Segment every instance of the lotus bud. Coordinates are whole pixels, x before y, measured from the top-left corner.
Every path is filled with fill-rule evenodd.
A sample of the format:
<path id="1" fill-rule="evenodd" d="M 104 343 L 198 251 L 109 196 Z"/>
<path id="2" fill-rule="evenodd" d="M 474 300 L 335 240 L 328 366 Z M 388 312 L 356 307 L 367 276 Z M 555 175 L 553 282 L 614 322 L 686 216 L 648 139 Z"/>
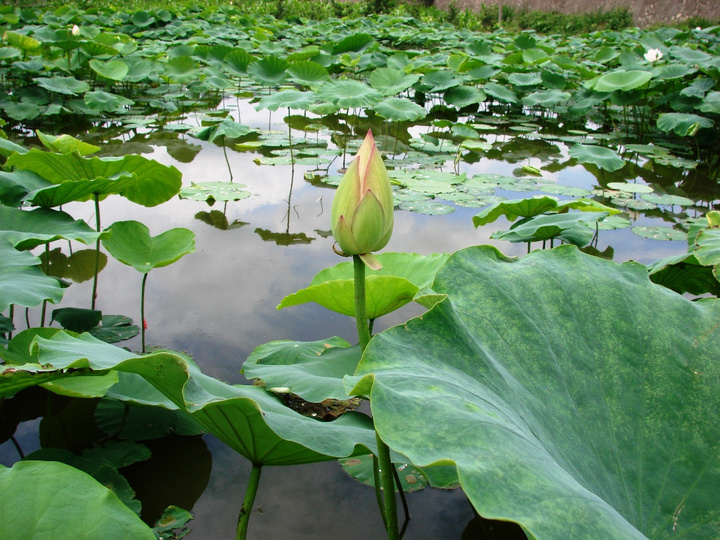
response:
<path id="1" fill-rule="evenodd" d="M 74 24 L 71 30 L 71 34 L 74 36 L 79 36 L 80 32 L 80 30 L 78 26 Z"/>
<path id="2" fill-rule="evenodd" d="M 355 158 L 348 168 L 338 187 L 332 204 L 331 219 L 332 233 L 343 255 L 359 255 L 369 267 L 376 270 L 382 268 L 379 262 L 371 253 L 386 246 L 392 234 L 394 219 L 393 213 L 394 205 L 392 189 L 388 174 L 379 151 L 376 146 L 371 132 L 369 131 Z"/>

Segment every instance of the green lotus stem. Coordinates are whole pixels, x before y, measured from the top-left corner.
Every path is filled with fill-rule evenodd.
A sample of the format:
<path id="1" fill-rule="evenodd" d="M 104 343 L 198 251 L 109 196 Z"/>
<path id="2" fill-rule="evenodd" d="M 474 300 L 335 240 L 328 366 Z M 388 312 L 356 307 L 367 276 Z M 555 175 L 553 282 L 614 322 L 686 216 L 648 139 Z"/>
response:
<path id="1" fill-rule="evenodd" d="M 374 459 L 374 465 L 379 465 L 380 471 L 378 475 L 376 466 L 374 473 L 376 478 L 380 476 L 380 484 L 384 492 L 381 497 L 378 491 L 378 481 L 375 482 L 378 499 L 382 499 L 382 507 L 381 511 L 389 540 L 399 540 L 399 536 L 393 472 L 394 467 L 391 460 L 389 448 L 376 432 L 376 440 L 378 448 L 377 457 L 377 463 Z M 355 315 L 359 343 L 363 352 L 371 338 L 367 314 L 365 287 L 365 264 L 359 255 L 353 255 L 354 271 L 354 287 Z"/>
<path id="2" fill-rule="evenodd" d="M 359 255 L 353 255 L 354 271 L 354 291 L 355 313 L 356 324 L 358 336 L 358 340 L 363 352 L 371 338 L 370 333 L 367 315 L 365 283 L 365 264 L 362 260 Z"/>
<path id="3" fill-rule="evenodd" d="M 91 309 L 95 310 L 96 302 L 99 269 L 100 251 L 100 237 L 96 241 L 96 248 L 95 265 L 93 277 L 93 283 L 91 305 Z M 99 194 L 96 193 L 94 198 L 95 208 L 96 230 L 99 234 L 101 231 L 100 211 L 99 200 Z"/>
<path id="4" fill-rule="evenodd" d="M 245 540 L 246 538 L 249 521 L 255 498 L 257 493 L 262 467 L 262 466 L 253 464 L 246 490 L 245 497 L 239 514 L 236 535 L 236 540 Z"/>
<path id="5" fill-rule="evenodd" d="M 381 516 L 383 520 L 383 524 L 387 531 L 387 523 L 385 519 L 384 504 L 383 493 L 381 489 L 380 468 L 378 458 L 376 455 L 373 455 L 373 474 L 374 486 L 378 507 L 381 511 Z"/>
<path id="6" fill-rule="evenodd" d="M 378 449 L 378 460 L 380 468 L 380 474 L 383 492 L 384 501 L 384 514 L 388 538 L 390 540 L 399 540 L 397 509 L 393 473 L 394 466 L 391 460 L 389 448 L 380 437 L 376 429 L 376 438 Z"/>
<path id="7" fill-rule="evenodd" d="M 149 273 L 144 273 L 141 286 L 141 331 L 142 351 L 143 355 L 146 351 L 145 338 L 145 330 L 146 332 L 145 323 L 145 295 L 146 283 Z"/>

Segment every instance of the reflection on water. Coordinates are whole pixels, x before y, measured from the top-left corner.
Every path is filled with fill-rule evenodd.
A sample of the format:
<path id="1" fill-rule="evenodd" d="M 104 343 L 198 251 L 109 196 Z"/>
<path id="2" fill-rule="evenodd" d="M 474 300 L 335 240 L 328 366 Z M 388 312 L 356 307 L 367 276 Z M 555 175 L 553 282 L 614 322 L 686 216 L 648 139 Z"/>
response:
<path id="1" fill-rule="evenodd" d="M 128 218 L 145 223 L 153 236 L 173 227 L 189 227 L 196 235 L 196 252 L 167 267 L 153 270 L 147 283 L 147 340 L 149 344 L 189 352 L 205 373 L 232 383 L 245 382 L 240 372 L 243 361 L 255 347 L 272 340 L 317 340 L 336 335 L 355 342 L 355 322 L 310 303 L 278 311 L 276 307 L 283 297 L 307 285 L 316 272 L 342 261 L 331 249 L 332 239 L 328 237 L 332 188 L 312 185 L 303 180 L 305 172 L 315 170 L 315 165 L 256 165 L 257 154 L 234 151 L 228 144 L 227 161 L 222 147 L 167 131 L 160 135 L 140 134 L 121 145 L 114 141 L 105 148 L 110 155 L 137 151 L 164 164 L 172 164 L 183 172 L 183 183 L 227 181 L 244 184 L 253 195 L 247 199 L 209 207 L 206 203 L 175 199 L 156 208 L 143 208 L 117 196 L 102 201 L 103 227 Z M 334 538 L 353 539 L 382 538 L 383 532 L 373 490 L 350 479 L 335 462 L 284 468 L 266 468 L 250 525 L 250 537 L 299 539 Z M 394 234 L 386 250 L 421 253 L 452 252 L 474 244 L 492 244 L 508 255 L 525 255 L 526 245 L 490 240 L 491 233 L 510 226 L 504 219 L 475 230 L 471 219 L 480 209 L 456 207 L 454 213 L 438 217 L 397 210 Z M 250 469 L 247 461 L 209 436 L 203 439 L 212 454 L 212 468 L 207 487 L 194 506 L 191 539 L 232 538 Z M 554 159 L 559 165 L 545 174 L 549 180 L 562 185 L 590 190 L 618 178 L 568 162 L 567 147 L 538 140 L 523 144 L 518 140 L 506 146 L 504 155 L 470 159 L 471 163 L 460 162 L 460 169 L 469 175 L 487 173 L 511 176 L 520 163 L 539 167 Z M 462 492 L 427 490 L 408 495 L 412 516 L 407 535 L 411 539 L 458 539 L 474 515 Z M 100 275 L 97 308 L 105 314 L 124 314 L 138 321 L 141 275 L 109 257 Z M 643 239 L 627 230 L 601 231 L 597 248 L 602 251 L 611 245 L 616 261 L 634 260 L 645 263 L 686 250 L 685 242 L 664 242 Z M 87 307 L 92 292 L 90 280 L 72 285 L 66 292 L 61 307 Z M 400 323 L 422 312 L 418 306 L 408 306 L 376 322 L 376 332 Z M 269 113 L 242 109 L 242 122 L 258 129 L 267 129 Z M 93 204 L 72 203 L 63 209 L 75 217 L 93 223 Z M 35 428 L 23 426 L 17 436 L 27 452 L 38 446 Z M 8 465 L 18 457 L 9 441 L 0 446 L 0 462 Z M 635 224 L 663 224 L 667 216 L 634 215 Z M 274 131 L 288 133 L 279 113 L 270 117 Z M 500 195 L 518 198 L 538 193 L 497 190 Z M 30 326 L 39 324 L 40 308 L 29 311 Z M 338 158 L 329 165 L 329 174 L 336 174 L 343 161 Z M 122 344 L 134 350 L 140 349 L 139 337 Z M 638 177 L 648 177 L 648 169 L 637 167 Z M 16 316 L 16 325 L 24 327 L 23 317 Z M 138 465 L 135 476 L 148 474 Z M 66 245 L 54 244 L 68 256 Z M 443 170 L 453 171 L 452 161 Z"/>

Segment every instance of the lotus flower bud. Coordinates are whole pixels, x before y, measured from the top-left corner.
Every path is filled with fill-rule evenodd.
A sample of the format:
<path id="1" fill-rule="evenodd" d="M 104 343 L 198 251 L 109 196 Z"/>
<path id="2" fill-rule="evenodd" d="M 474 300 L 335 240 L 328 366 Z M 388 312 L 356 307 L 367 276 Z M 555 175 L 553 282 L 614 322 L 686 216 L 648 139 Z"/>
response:
<path id="1" fill-rule="evenodd" d="M 332 204 L 331 221 L 332 233 L 341 251 L 347 255 L 359 255 L 370 268 L 377 269 L 382 267 L 372 253 L 386 246 L 392 234 L 394 219 L 393 213 L 394 205 L 392 190 L 388 174 L 371 132 L 368 133 L 355 158 L 348 168 L 338 187 Z"/>
<path id="2" fill-rule="evenodd" d="M 71 30 L 71 35 L 75 36 L 79 36 L 80 32 L 80 30 L 78 26 L 74 24 Z"/>

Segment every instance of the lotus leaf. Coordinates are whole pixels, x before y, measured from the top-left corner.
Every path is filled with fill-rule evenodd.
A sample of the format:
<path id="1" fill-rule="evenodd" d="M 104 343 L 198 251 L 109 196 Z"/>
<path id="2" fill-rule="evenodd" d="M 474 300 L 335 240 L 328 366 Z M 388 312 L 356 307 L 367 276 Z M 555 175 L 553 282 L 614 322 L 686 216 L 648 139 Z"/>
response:
<path id="1" fill-rule="evenodd" d="M 360 347 L 351 347 L 343 338 L 334 337 L 329 339 L 312 342 L 274 341 L 257 347 L 244 362 L 242 371 L 247 378 L 260 379 L 271 392 L 291 392 L 312 403 L 319 403 L 327 399 L 349 400 L 343 384 L 343 377 L 354 373 L 361 356 Z"/>
<path id="2" fill-rule="evenodd" d="M 600 168 L 612 172 L 622 169 L 625 165 L 625 161 L 614 151 L 608 148 L 597 146 L 581 144 L 576 144 L 570 148 L 569 153 L 571 157 L 576 159 L 581 163 L 587 163 L 595 165 Z"/>
<path id="3" fill-rule="evenodd" d="M 44 77 L 35 78 L 34 81 L 41 87 L 53 92 L 69 95 L 73 95 L 82 94 L 90 90 L 90 85 L 84 81 L 80 81 L 72 77 L 65 77 L 56 76 L 49 78 L 42 78 Z"/>
<path id="4" fill-rule="evenodd" d="M 641 87 L 647 84 L 653 77 L 652 72 L 635 70 L 628 71 L 622 70 L 618 70 L 599 77 L 592 88 L 597 92 L 630 91 Z"/>
<path id="5" fill-rule="evenodd" d="M 113 257 L 125 264 L 133 267 L 138 271 L 145 274 L 155 268 L 167 266 L 189 253 L 194 252 L 195 248 L 194 233 L 188 229 L 176 228 L 166 231 L 155 237 L 150 237 L 148 226 L 136 221 L 121 221 L 114 223 L 104 231 L 109 235 L 103 241 L 103 245 Z"/>
<path id="6" fill-rule="evenodd" d="M 36 306 L 46 300 L 57 302 L 61 300 L 63 295 L 63 290 L 57 280 L 44 274 L 40 268 L 40 260 L 28 252 L 22 252 L 17 250 L 5 240 L 0 239 L 0 313 L 5 311 L 11 305 L 16 305 L 28 307 Z"/>
<path id="7" fill-rule="evenodd" d="M 31 249 L 40 245 L 60 239 L 73 240 L 88 244 L 95 242 L 102 234 L 92 230 L 83 220 L 75 220 L 67 213 L 60 211 L 43 208 L 32 210 L 23 210 L 0 205 L 0 237 L 14 245 L 18 249 Z"/>
<path id="8" fill-rule="evenodd" d="M 620 264 L 585 255 L 570 245 L 533 253 L 521 259 L 508 259 L 491 247 L 468 248 L 453 255 L 437 275 L 432 288 L 449 296 L 428 313 L 374 337 L 363 355 L 351 393 L 369 396 L 377 431 L 389 446 L 420 467 L 435 463 L 455 463 L 462 487 L 480 516 L 518 522 L 532 538 L 659 538 L 681 534 L 691 539 L 718 536 L 716 501 L 720 495 L 720 466 L 715 458 L 719 447 L 720 407 L 717 322 L 720 317 L 718 300 L 692 301 L 649 282 L 645 268 L 633 262 Z"/>
<path id="9" fill-rule="evenodd" d="M 388 67 L 382 67 L 375 70 L 370 74 L 369 79 L 370 85 L 384 96 L 394 96 L 409 89 L 420 79 L 420 75 L 405 72 L 401 70 Z"/>
<path id="10" fill-rule="evenodd" d="M 662 131 L 667 132 L 671 131 L 680 136 L 694 136 L 697 131 L 701 128 L 710 128 L 715 124 L 712 119 L 693 114 L 679 113 L 664 113 L 659 116 L 657 120 L 657 127 Z"/>
<path id="11" fill-rule="evenodd" d="M 123 81 L 128 74 L 130 68 L 126 63 L 120 60 L 115 60 L 103 61 L 95 59 L 92 59 L 88 62 L 91 69 L 101 76 L 114 81 Z"/>
<path id="12" fill-rule="evenodd" d="M 23 170 L 29 170 L 56 184 L 69 181 L 90 180 L 97 178 L 110 178 L 123 173 L 137 175 L 137 182 L 123 190 L 120 194 L 135 203 L 150 207 L 163 203 L 177 194 L 181 186 L 181 174 L 174 166 L 166 166 L 138 155 L 132 155 L 121 158 L 84 158 L 76 152 L 62 155 L 33 149 L 25 154 L 16 154 L 8 158 L 8 164 Z"/>
<path id="13" fill-rule="evenodd" d="M 6 495 L 0 502 L 0 536 L 4 538 L 33 538 L 40 539 L 63 538 L 89 538 L 89 533 L 108 540 L 155 540 L 155 534 L 135 513 L 124 504 L 106 487 L 87 474 L 73 467 L 54 461 L 20 461 L 10 469 L 0 466 L 0 487 Z M 46 528 L 38 525 L 43 523 L 47 523 Z"/>
<path id="14" fill-rule="evenodd" d="M 374 109 L 377 114 L 382 117 L 394 121 L 416 121 L 422 119 L 427 115 L 427 111 L 422 107 L 405 98 L 387 98 L 375 105 Z"/>
<path id="15" fill-rule="evenodd" d="M 545 214 L 526 218 L 516 223 L 508 231 L 499 231 L 492 234 L 490 238 L 506 240 L 512 242 L 531 242 L 551 240 L 556 239 L 582 247 L 589 243 L 594 235 L 595 230 L 590 228 L 590 224 L 601 220 L 609 214 L 605 212 L 574 212 L 558 214 Z"/>
<path id="16" fill-rule="evenodd" d="M 112 370 L 140 375 L 166 396 L 158 405 L 167 406 L 167 400 L 186 413 L 207 430 L 256 465 L 285 465 L 307 463 L 366 453 L 375 447 L 375 437 L 370 418 L 362 414 L 350 412 L 331 422 L 322 422 L 300 415 L 284 405 L 277 397 L 256 386 L 231 386 L 203 374 L 178 353 L 165 351 L 139 356 L 118 347 L 99 341 L 86 333 L 75 338 L 61 331 L 51 339 L 36 338 L 40 364 L 28 364 L 0 372 L 0 395 L 7 395 L 8 388 L 14 390 L 44 382 Z M 143 393 L 125 398 L 152 403 L 153 398 Z"/>

